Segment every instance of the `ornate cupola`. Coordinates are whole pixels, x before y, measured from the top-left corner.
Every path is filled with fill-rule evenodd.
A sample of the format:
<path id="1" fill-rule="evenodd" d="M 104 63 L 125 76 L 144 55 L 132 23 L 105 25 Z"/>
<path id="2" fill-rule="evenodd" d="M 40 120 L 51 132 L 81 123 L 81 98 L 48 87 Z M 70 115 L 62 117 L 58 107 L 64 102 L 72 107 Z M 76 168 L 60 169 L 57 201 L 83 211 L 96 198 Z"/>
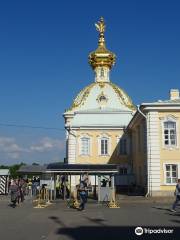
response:
<path id="1" fill-rule="evenodd" d="M 94 51 L 89 54 L 89 63 L 95 72 L 95 82 L 109 82 L 109 72 L 112 67 L 115 63 L 116 56 L 113 52 L 109 51 L 106 47 L 104 35 L 105 30 L 106 26 L 103 17 L 101 17 L 99 22 L 97 23 L 95 23 L 96 28 L 99 33 L 99 35 L 98 48 Z"/>

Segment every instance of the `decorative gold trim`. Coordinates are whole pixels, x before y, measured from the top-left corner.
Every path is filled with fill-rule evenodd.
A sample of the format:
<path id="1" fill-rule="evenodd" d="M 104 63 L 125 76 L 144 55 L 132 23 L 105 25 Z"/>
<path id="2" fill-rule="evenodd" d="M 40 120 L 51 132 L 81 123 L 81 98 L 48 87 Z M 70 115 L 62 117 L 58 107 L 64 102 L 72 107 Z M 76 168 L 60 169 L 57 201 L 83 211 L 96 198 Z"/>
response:
<path id="1" fill-rule="evenodd" d="M 102 88 L 103 87 L 107 86 L 105 85 L 110 85 L 114 90 L 120 100 L 126 107 L 134 111 L 136 110 L 136 108 L 131 99 L 124 90 L 120 88 L 116 85 L 115 84 L 110 82 L 106 83 L 105 82 L 101 83 L 93 82 L 95 83 L 93 83 L 82 89 L 73 102 L 71 106 L 67 111 L 71 111 L 80 106 L 84 105 L 85 102 L 89 95 L 91 89 L 96 85 L 97 85 Z M 102 91 L 100 95 L 98 96 L 102 95 L 103 91 Z"/>
<path id="2" fill-rule="evenodd" d="M 107 83 L 112 86 L 119 98 L 120 99 L 121 99 L 125 106 L 129 108 L 130 108 L 130 109 L 135 111 L 136 109 L 136 108 L 131 99 L 126 92 L 113 83 L 111 82 Z M 126 96 L 127 99 L 126 100 L 124 96 Z"/>
<path id="3" fill-rule="evenodd" d="M 67 111 L 70 111 L 80 106 L 81 105 L 83 105 L 89 94 L 91 89 L 96 83 L 93 83 L 87 86 L 88 87 L 83 88 L 74 100 L 71 106 Z"/>
<path id="4" fill-rule="evenodd" d="M 104 88 L 105 84 L 104 82 L 98 82 L 100 88 Z"/>

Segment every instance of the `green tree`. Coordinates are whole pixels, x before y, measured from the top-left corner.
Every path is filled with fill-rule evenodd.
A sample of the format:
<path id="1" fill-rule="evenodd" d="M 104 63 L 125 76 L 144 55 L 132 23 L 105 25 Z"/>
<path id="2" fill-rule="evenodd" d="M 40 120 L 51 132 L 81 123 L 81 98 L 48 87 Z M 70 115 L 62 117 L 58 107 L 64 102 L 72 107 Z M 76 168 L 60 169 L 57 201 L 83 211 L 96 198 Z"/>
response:
<path id="1" fill-rule="evenodd" d="M 10 176 L 13 178 L 17 178 L 19 175 L 19 173 L 17 172 L 21 166 L 26 165 L 25 163 L 19 163 L 21 164 L 16 164 L 12 166 L 9 167 L 10 171 Z"/>

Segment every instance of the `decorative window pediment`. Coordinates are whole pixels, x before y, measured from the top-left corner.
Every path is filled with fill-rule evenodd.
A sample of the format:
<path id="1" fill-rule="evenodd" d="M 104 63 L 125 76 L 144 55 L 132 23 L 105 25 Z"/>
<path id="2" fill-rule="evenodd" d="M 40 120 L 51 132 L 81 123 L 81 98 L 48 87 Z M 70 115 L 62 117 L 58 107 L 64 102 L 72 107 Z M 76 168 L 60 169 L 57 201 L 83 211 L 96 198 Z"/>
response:
<path id="1" fill-rule="evenodd" d="M 164 117 L 160 117 L 160 120 L 165 121 L 177 121 L 178 119 L 179 118 L 173 115 L 168 115 Z"/>
<path id="2" fill-rule="evenodd" d="M 105 132 L 105 133 L 102 132 L 96 136 L 99 138 L 104 137 L 110 138 L 112 136 L 110 134 Z"/>

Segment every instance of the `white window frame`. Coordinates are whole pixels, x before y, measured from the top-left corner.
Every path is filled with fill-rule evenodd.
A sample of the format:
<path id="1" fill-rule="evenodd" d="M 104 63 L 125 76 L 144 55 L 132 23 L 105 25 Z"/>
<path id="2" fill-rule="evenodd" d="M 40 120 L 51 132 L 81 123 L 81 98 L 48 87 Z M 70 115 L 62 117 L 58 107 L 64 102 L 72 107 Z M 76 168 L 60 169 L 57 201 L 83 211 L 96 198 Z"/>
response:
<path id="1" fill-rule="evenodd" d="M 177 133 L 176 126 L 176 122 L 172 121 L 165 121 L 164 124 L 164 141 L 164 145 L 170 147 L 176 147 L 177 145 Z M 172 123 L 173 125 L 173 127 L 165 127 L 165 124 L 169 124 L 167 123 Z M 173 137 L 175 138 L 171 139 L 171 131 L 175 132 L 173 133 Z M 165 143 L 167 140 L 168 142 L 168 144 Z M 167 132 L 166 134 L 165 132 L 166 130 Z M 174 143 L 171 142 L 173 141 Z M 166 137 L 167 135 L 167 139 Z"/>
<path id="2" fill-rule="evenodd" d="M 100 140 L 100 145 L 101 143 L 100 149 L 101 155 L 108 155 L 109 141 L 109 139 L 105 137 L 102 137 Z M 102 147 L 103 144 L 103 149 Z"/>
<path id="3" fill-rule="evenodd" d="M 102 135 L 98 137 L 98 155 L 101 156 L 109 156 L 111 152 L 111 138 L 107 135 Z M 101 147 L 101 140 L 103 139 L 107 140 L 107 154 L 102 154 Z"/>
<path id="4" fill-rule="evenodd" d="M 179 129 L 178 122 L 177 120 L 179 119 L 171 115 L 170 115 L 163 118 L 159 118 L 163 121 L 161 121 L 162 137 L 162 146 L 164 149 L 168 149 L 170 150 L 179 148 Z M 174 122 L 176 125 L 176 144 L 174 145 L 165 145 L 165 141 L 164 130 L 165 130 L 164 125 L 165 122 L 169 122 L 168 121 Z"/>
<path id="5" fill-rule="evenodd" d="M 165 185 L 169 186 L 167 185 L 174 186 L 178 183 L 176 182 L 174 183 L 170 182 L 172 183 L 167 183 L 166 180 L 166 165 L 176 165 L 177 167 L 177 180 L 179 178 L 180 174 L 180 164 L 176 162 L 167 162 L 163 163 L 163 168 L 164 182 L 163 180 L 164 185 Z"/>
<path id="6" fill-rule="evenodd" d="M 85 135 L 86 136 L 81 136 L 79 140 L 79 155 L 84 156 L 90 156 L 91 152 L 91 138 L 90 137 Z M 87 154 L 83 153 L 82 148 L 83 147 L 82 144 L 82 139 L 88 139 L 89 143 L 88 146 L 88 150 Z"/>

